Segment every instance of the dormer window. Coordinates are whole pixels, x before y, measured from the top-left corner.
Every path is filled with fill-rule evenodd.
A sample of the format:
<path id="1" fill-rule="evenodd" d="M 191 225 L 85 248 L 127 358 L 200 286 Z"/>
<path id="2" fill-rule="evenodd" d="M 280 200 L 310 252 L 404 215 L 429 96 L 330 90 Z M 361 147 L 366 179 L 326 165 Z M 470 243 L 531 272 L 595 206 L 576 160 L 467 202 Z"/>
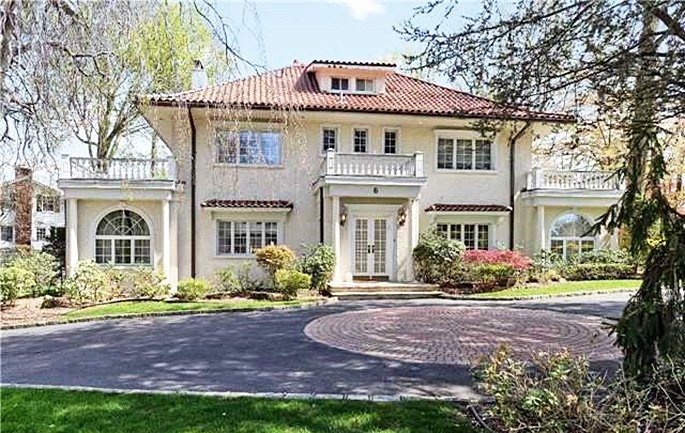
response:
<path id="1" fill-rule="evenodd" d="M 350 79 L 346 78 L 333 77 L 332 79 L 331 77 L 331 90 L 336 91 L 348 91 L 349 89 L 349 80 Z"/>
<path id="2" fill-rule="evenodd" d="M 374 80 L 370 79 L 363 79 L 357 78 L 355 81 L 356 86 L 355 88 L 357 92 L 373 92 L 374 90 Z"/>

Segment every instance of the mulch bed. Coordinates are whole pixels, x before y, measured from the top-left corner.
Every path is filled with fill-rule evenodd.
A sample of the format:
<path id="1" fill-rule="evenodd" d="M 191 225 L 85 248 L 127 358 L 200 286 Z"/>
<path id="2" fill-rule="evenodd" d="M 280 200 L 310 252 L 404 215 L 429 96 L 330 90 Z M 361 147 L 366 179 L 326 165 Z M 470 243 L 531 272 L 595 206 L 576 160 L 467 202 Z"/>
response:
<path id="1" fill-rule="evenodd" d="M 67 313 L 76 309 L 75 307 L 40 308 L 44 298 L 40 297 L 38 298 L 27 298 L 17 299 L 14 306 L 3 307 L 0 311 L 0 325 L 4 326 L 15 325 L 22 325 L 40 323 L 52 321 Z"/>

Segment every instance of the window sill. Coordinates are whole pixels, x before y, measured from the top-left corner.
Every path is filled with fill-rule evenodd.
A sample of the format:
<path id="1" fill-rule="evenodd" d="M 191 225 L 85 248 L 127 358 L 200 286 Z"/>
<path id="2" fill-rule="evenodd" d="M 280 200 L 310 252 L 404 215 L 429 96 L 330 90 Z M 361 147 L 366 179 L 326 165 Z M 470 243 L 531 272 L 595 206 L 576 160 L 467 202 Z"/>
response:
<path id="1" fill-rule="evenodd" d="M 286 167 L 282 164 L 277 165 L 259 164 L 249 164 L 227 163 L 220 163 L 216 162 L 212 164 L 216 168 L 228 168 L 251 169 L 283 169 Z"/>
<path id="2" fill-rule="evenodd" d="M 435 172 L 442 174 L 466 174 L 489 175 L 495 175 L 499 174 L 497 170 L 479 170 L 457 169 L 445 169 L 437 168 Z"/>
<path id="3" fill-rule="evenodd" d="M 251 260 L 256 258 L 255 254 L 215 254 L 213 259 L 249 259 Z"/>

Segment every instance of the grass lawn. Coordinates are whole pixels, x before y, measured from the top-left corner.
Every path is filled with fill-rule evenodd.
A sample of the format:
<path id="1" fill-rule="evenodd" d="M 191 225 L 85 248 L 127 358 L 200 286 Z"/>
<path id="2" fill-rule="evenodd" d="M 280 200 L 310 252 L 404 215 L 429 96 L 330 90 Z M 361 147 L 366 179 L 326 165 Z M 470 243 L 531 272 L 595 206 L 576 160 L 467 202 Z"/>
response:
<path id="1" fill-rule="evenodd" d="M 547 295 L 560 295 L 578 292 L 607 291 L 625 289 L 637 289 L 643 280 L 632 280 L 607 280 L 585 281 L 574 281 L 557 283 L 541 286 L 534 286 L 519 288 L 512 288 L 496 292 L 475 294 L 470 296 L 477 298 L 496 298 L 523 297 Z"/>
<path id="2" fill-rule="evenodd" d="M 308 299 L 299 299 L 287 301 L 241 300 L 207 301 L 187 302 L 143 301 L 133 301 L 119 302 L 89 307 L 72 311 L 62 316 L 67 319 L 74 318 L 83 318 L 125 314 L 138 313 L 172 312 L 177 311 L 188 311 L 208 309 L 217 309 L 226 310 L 244 308 L 263 308 L 275 306 L 297 305 L 314 300 L 310 298 Z"/>
<path id="3" fill-rule="evenodd" d="M 135 394 L 130 395 L 75 391 L 2 388 L 2 431 L 18 433 L 91 433 L 157 432 L 168 433 L 220 432 L 229 433 L 318 433 L 322 432 L 349 433 L 355 432 L 394 433 L 459 433 L 476 432 L 453 404 L 445 402 L 413 401 L 382 403 L 363 401 L 305 400 L 275 400 L 255 398 L 229 398 L 171 395 Z"/>

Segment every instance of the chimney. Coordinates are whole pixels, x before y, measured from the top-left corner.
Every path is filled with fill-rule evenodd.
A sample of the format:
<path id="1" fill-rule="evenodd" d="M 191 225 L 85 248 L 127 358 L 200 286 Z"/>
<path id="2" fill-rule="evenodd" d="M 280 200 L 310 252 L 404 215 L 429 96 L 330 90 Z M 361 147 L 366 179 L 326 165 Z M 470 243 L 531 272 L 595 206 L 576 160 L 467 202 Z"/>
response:
<path id="1" fill-rule="evenodd" d="M 20 245 L 31 246 L 32 218 L 33 184 L 32 177 L 32 169 L 25 167 L 15 167 L 15 181 L 14 185 L 15 195 L 15 219 L 14 223 L 15 231 L 15 241 L 16 245 Z"/>
<path id="2" fill-rule="evenodd" d="M 191 72 L 191 90 L 196 90 L 204 88 L 208 86 L 208 77 L 206 72 L 200 60 L 194 60 L 194 66 Z"/>

